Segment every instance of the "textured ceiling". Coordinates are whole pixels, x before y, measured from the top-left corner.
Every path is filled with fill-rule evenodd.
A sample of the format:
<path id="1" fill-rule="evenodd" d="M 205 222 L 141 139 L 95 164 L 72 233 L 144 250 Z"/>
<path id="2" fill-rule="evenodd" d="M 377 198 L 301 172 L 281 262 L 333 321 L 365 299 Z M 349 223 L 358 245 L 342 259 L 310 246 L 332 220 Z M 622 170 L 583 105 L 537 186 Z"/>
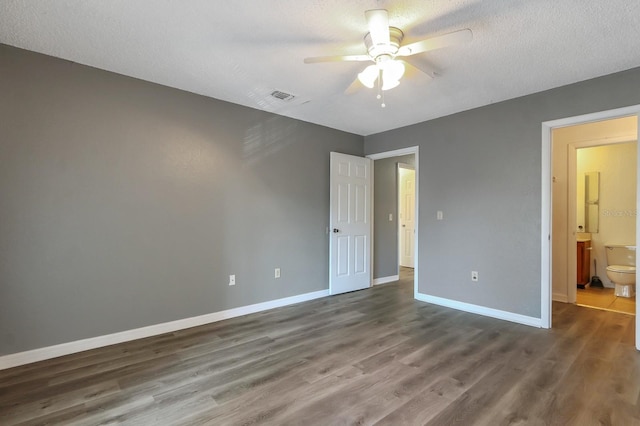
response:
<path id="1" fill-rule="evenodd" d="M 640 0 L 401 0 L 397 1 L 289 0 L 232 1 L 212 0 L 110 0 L 45 0 L 33 1 L 3 0 L 0 4 L 0 43 L 7 44 L 211 97 L 363 135 L 367 135 L 590 78 L 640 66 Z M 406 43 L 464 28 L 472 29 L 474 36 L 472 43 L 413 56 L 415 65 L 432 67 L 439 74 L 433 81 L 420 74 L 405 75 L 399 87 L 385 93 L 387 108 L 381 108 L 373 90 L 363 88 L 351 96 L 343 93 L 367 63 L 337 63 L 303 64 L 305 56 L 366 53 L 362 40 L 367 31 L 364 10 L 376 8 L 387 8 L 391 25 L 403 29 Z M 275 89 L 297 95 L 288 103 L 269 96 Z"/>

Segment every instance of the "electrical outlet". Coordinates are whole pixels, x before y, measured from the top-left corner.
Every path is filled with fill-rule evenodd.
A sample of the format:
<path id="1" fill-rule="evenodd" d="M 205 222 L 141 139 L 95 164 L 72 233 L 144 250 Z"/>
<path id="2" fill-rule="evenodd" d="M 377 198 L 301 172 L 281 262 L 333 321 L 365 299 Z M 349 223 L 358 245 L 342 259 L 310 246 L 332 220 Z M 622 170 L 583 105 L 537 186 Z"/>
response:
<path id="1" fill-rule="evenodd" d="M 478 271 L 471 271 L 471 280 L 475 282 L 478 282 L 479 278 Z"/>
<path id="2" fill-rule="evenodd" d="M 443 220 L 443 211 L 437 211 L 437 220 Z"/>
<path id="3" fill-rule="evenodd" d="M 229 286 L 232 286 L 236 284 L 236 280 L 235 275 L 230 275 L 229 278 Z"/>
<path id="4" fill-rule="evenodd" d="M 274 274 L 276 279 L 281 277 L 281 272 L 280 268 L 275 268 L 275 274 Z"/>

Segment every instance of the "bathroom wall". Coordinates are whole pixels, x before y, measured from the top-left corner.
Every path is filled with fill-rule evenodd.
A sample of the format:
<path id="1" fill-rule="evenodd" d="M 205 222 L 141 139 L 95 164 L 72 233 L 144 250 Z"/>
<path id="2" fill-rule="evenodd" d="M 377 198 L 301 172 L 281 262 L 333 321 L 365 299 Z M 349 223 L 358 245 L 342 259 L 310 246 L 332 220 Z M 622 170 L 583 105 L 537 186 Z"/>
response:
<path id="1" fill-rule="evenodd" d="M 569 185 L 568 167 L 569 163 L 568 153 L 576 151 L 568 147 L 600 145 L 617 141 L 628 141 L 637 139 L 637 121 L 635 117 L 627 117 L 618 119 L 609 120 L 555 129 L 553 133 L 552 143 L 553 173 L 553 186 L 552 203 L 553 207 L 552 220 L 552 266 L 553 300 L 569 301 L 569 285 L 575 286 L 575 263 L 570 263 L 568 256 L 568 233 L 577 231 L 577 229 L 568 229 L 569 219 Z M 598 274 L 602 278 L 605 270 L 601 267 Z M 604 265 L 600 259 L 598 263 Z"/>
<path id="2" fill-rule="evenodd" d="M 615 287 L 606 276 L 606 244 L 618 244 L 635 245 L 636 213 L 637 142 L 592 147 L 577 149 L 577 183 L 582 180 L 585 172 L 600 171 L 599 217 L 599 232 L 591 234 L 592 249 L 591 256 L 597 260 L 598 274 L 606 287 Z M 584 198 L 579 196 L 581 191 L 577 191 L 578 195 L 577 202 L 583 202 Z M 591 274 L 595 274 L 592 259 L 591 266 Z"/>

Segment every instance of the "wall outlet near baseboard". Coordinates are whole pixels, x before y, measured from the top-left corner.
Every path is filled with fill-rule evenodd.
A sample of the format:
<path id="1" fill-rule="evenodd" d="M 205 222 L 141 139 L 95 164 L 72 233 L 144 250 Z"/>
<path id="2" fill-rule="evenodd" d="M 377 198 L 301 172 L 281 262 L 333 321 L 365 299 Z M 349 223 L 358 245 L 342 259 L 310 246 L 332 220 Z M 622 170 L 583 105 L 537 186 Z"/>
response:
<path id="1" fill-rule="evenodd" d="M 478 271 L 471 271 L 471 280 L 474 282 L 478 282 L 479 278 L 479 276 Z"/>
<path id="2" fill-rule="evenodd" d="M 275 271 L 274 276 L 277 280 L 278 277 L 279 279 L 281 275 L 281 271 L 280 268 L 275 268 Z"/>
<path id="3" fill-rule="evenodd" d="M 229 278 L 229 286 L 232 286 L 236 284 L 236 280 L 235 275 L 230 275 Z"/>

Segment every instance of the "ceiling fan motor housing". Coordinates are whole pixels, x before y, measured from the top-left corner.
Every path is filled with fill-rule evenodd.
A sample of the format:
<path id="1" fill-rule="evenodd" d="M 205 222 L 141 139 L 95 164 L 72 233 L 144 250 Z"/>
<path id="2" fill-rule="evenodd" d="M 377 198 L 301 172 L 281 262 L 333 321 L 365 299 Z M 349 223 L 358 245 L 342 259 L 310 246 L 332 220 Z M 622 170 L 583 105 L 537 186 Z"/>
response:
<path id="1" fill-rule="evenodd" d="M 401 42 L 404 36 L 403 32 L 398 28 L 389 26 L 390 40 L 389 44 L 382 44 L 374 45 L 372 40 L 371 33 L 367 33 L 363 39 L 369 55 L 377 62 L 393 59 L 399 50 Z"/>

